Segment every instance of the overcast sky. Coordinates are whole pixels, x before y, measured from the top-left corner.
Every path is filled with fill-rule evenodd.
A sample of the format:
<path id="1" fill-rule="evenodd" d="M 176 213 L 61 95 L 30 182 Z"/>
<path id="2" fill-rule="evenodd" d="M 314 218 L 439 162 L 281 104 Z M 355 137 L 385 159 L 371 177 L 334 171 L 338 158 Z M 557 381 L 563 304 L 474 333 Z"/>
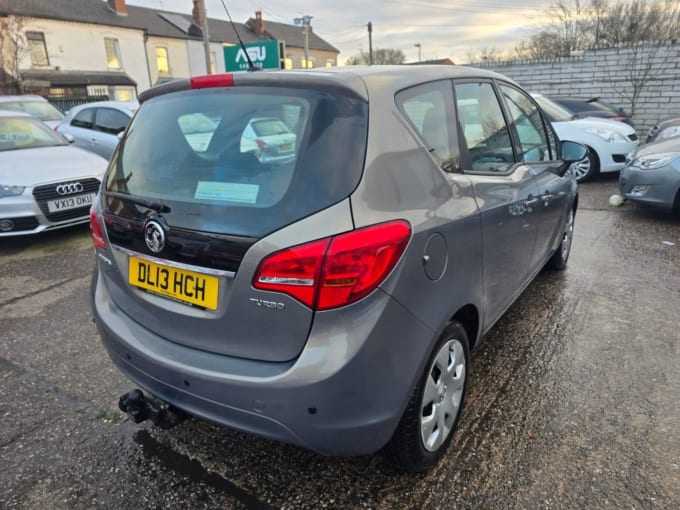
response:
<path id="1" fill-rule="evenodd" d="M 235 22 L 244 22 L 260 8 L 265 19 L 292 24 L 293 18 L 308 14 L 313 16 L 312 25 L 317 33 L 341 51 L 340 59 L 341 63 L 361 49 L 368 50 L 367 22 L 373 22 L 373 47 L 401 49 L 409 61 L 418 61 L 418 49 L 414 44 L 421 43 L 422 60 L 448 57 L 459 62 L 465 61 L 469 52 L 475 52 L 485 47 L 510 49 L 529 36 L 536 25 L 541 23 L 545 8 L 551 0 L 266 0 L 224 0 Z M 192 0 L 127 0 L 128 4 L 191 13 Z M 205 0 L 209 18 L 227 19 L 221 0 Z"/>

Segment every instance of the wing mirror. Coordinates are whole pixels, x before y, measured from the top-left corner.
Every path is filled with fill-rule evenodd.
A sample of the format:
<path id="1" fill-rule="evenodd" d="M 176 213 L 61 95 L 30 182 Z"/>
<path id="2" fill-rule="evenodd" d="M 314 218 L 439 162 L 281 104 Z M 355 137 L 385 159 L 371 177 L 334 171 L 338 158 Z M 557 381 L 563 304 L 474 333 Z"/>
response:
<path id="1" fill-rule="evenodd" d="M 561 143 L 560 155 L 560 159 L 565 163 L 572 163 L 583 160 L 587 154 L 587 148 L 582 144 L 570 141 L 565 141 Z"/>

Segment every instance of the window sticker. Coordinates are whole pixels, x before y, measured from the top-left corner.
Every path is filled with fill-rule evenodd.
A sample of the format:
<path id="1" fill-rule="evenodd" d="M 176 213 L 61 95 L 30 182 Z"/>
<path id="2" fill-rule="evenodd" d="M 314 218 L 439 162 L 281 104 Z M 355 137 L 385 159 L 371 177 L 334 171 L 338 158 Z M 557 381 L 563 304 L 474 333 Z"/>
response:
<path id="1" fill-rule="evenodd" d="M 197 187 L 195 195 L 196 199 L 219 201 L 226 201 L 252 204 L 256 203 L 259 190 L 259 185 L 205 181 L 199 181 Z"/>

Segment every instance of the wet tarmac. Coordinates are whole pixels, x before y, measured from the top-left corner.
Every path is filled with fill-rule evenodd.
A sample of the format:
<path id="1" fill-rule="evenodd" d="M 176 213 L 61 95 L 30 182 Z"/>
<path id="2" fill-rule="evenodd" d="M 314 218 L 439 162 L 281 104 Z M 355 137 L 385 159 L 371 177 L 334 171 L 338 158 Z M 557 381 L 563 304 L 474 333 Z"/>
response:
<path id="1" fill-rule="evenodd" d="M 296 447 L 253 437 L 192 419 L 167 432 L 125 421 L 117 409 L 117 396 L 133 387 L 113 366 L 100 343 L 92 322 L 87 294 L 94 261 L 87 226 L 34 237 L 0 241 L 0 508 L 48 508 L 52 509 L 131 508 L 317 509 L 322 508 L 426 509 L 479 508 L 680 508 L 680 219 L 627 204 L 614 209 L 606 202 L 616 188 L 616 177 L 606 176 L 582 186 L 572 257 L 565 273 L 543 271 L 473 353 L 469 393 L 462 423 L 444 460 L 428 474 L 406 475 L 396 472 L 379 456 L 344 459 L 326 458 Z"/>

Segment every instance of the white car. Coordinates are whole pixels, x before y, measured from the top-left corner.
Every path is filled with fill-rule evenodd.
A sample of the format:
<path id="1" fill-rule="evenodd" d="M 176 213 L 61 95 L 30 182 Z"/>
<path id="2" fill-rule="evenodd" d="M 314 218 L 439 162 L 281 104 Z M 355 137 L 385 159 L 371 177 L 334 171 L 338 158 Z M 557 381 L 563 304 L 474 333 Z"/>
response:
<path id="1" fill-rule="evenodd" d="M 253 152 L 261 163 L 278 162 L 291 160 L 295 156 L 296 146 L 296 136 L 287 126 L 283 121 L 277 118 L 264 117 L 252 119 L 244 130 L 241 140 L 241 152 Z"/>
<path id="2" fill-rule="evenodd" d="M 534 98 L 551 122 L 554 129 L 560 140 L 577 142 L 586 146 L 588 150 L 587 157 L 571 166 L 577 181 L 586 181 L 601 172 L 613 172 L 622 170 L 626 163 L 627 156 L 635 150 L 639 144 L 639 139 L 634 129 L 626 123 L 592 117 L 573 119 L 573 115 L 561 106 L 539 94 L 532 94 Z"/>
<path id="3" fill-rule="evenodd" d="M 16 112 L 0 111 L 0 237 L 39 233 L 46 230 L 61 228 L 89 221 L 89 208 L 98 190 L 107 162 L 99 156 L 73 147 L 60 135 L 38 120 L 27 114 Z"/>

